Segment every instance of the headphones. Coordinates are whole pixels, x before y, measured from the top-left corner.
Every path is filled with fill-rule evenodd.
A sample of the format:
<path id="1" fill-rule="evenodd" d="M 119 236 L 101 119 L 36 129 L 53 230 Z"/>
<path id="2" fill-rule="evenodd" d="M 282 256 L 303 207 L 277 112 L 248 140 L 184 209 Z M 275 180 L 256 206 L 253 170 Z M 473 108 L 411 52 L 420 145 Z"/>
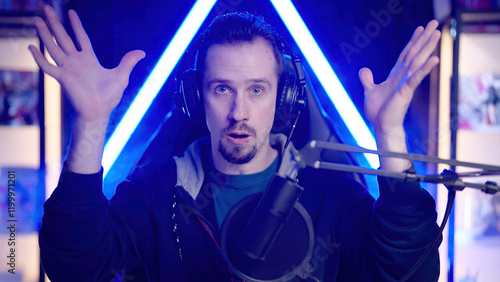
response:
<path id="1" fill-rule="evenodd" d="M 306 81 L 303 68 L 299 58 L 293 55 L 291 49 L 285 41 L 280 39 L 280 44 L 282 48 L 282 56 L 284 63 L 284 71 L 279 79 L 275 112 L 273 127 L 271 131 L 274 133 L 287 133 L 292 129 L 292 125 L 296 122 L 300 114 L 300 111 L 304 108 L 306 99 L 304 89 L 306 85 Z M 195 123 L 206 130 L 205 112 L 203 103 L 202 90 L 200 76 L 195 69 L 188 69 L 176 76 L 177 89 L 174 95 L 174 99 L 176 107 L 181 108 L 186 115 Z M 184 71 L 188 58 L 192 57 L 192 53 L 188 51 L 183 58 L 183 63 L 180 65 Z"/>

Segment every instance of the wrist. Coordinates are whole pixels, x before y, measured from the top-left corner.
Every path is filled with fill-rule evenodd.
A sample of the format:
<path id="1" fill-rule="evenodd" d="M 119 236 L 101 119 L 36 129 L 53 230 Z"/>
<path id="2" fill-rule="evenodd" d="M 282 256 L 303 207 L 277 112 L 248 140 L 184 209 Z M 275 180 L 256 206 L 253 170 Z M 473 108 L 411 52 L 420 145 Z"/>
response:
<path id="1" fill-rule="evenodd" d="M 101 168 L 102 157 L 105 137 L 108 122 L 108 118 L 87 119 L 76 114 L 73 123 L 73 131 L 71 143 L 66 162 L 69 169 L 75 173 L 86 174 L 91 174 L 99 172 Z"/>
<path id="2" fill-rule="evenodd" d="M 81 114 L 77 112 L 75 112 L 73 119 L 74 124 L 78 123 L 83 125 L 84 124 L 88 126 L 96 127 L 97 126 L 102 126 L 103 123 L 107 124 L 109 120 L 111 113 L 111 112 L 107 113 L 97 114 Z"/>
<path id="3" fill-rule="evenodd" d="M 400 128 L 396 128 L 389 130 L 381 131 L 383 130 L 375 130 L 375 135 L 377 143 L 377 148 L 381 151 L 385 151 L 401 153 L 408 153 L 406 142 L 406 135 L 402 126 Z M 385 157 L 380 157 L 380 168 L 386 170 L 395 171 L 399 172 L 407 170 L 412 166 L 411 161 L 406 159 Z"/>
<path id="4" fill-rule="evenodd" d="M 384 150 L 398 152 L 406 152 L 406 134 L 402 126 L 400 127 L 393 128 L 389 130 L 384 130 L 375 128 L 375 137 L 377 142 L 377 146 L 379 150 Z"/>

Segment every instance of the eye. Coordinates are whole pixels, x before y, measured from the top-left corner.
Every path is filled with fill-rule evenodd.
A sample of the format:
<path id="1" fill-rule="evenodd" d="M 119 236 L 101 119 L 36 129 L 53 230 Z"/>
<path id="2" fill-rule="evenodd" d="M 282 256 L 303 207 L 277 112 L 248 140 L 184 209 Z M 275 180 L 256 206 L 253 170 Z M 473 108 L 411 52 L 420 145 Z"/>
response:
<path id="1" fill-rule="evenodd" d="M 215 92 L 217 93 L 224 94 L 229 92 L 230 91 L 228 87 L 223 85 L 218 85 L 220 86 L 215 87 Z"/>
<path id="2" fill-rule="evenodd" d="M 258 95 L 263 93 L 264 89 L 261 87 L 254 87 L 251 89 L 251 93 L 255 95 Z"/>

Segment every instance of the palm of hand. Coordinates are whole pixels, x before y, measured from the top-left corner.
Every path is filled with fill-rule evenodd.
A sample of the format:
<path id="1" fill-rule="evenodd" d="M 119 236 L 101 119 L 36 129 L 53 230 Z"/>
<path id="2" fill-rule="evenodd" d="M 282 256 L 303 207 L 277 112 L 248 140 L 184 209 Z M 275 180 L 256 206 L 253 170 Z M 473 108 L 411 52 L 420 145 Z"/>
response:
<path id="1" fill-rule="evenodd" d="M 364 108 L 367 119 L 381 130 L 386 131 L 390 129 L 401 125 L 403 121 L 406 111 L 411 101 L 413 94 L 406 84 L 408 79 L 405 79 L 399 83 L 389 76 L 387 80 L 380 84 L 373 87 L 369 90 L 365 92 L 365 99 Z M 403 111 L 398 109 L 405 109 Z"/>
<path id="2" fill-rule="evenodd" d="M 378 85 L 373 83 L 373 74 L 369 69 L 363 68 L 360 72 L 360 79 L 363 85 L 365 92 L 365 99 L 364 108 L 367 119 L 374 124 L 375 129 L 383 133 L 389 132 L 394 129 L 401 130 L 403 121 L 416 88 L 424 77 L 428 75 L 432 69 L 439 61 L 437 57 L 431 55 L 439 40 L 440 36 L 440 32 L 436 29 L 438 25 L 437 21 L 431 21 L 424 30 L 422 27 L 416 29 L 411 39 L 400 55 L 396 64 L 386 80 Z"/>
<path id="3" fill-rule="evenodd" d="M 68 12 L 71 25 L 74 31 L 77 41 L 82 48 L 78 51 L 73 42 L 64 29 L 53 10 L 50 6 L 45 6 L 45 12 L 49 25 L 54 34 L 56 42 L 52 39 L 51 32 L 45 22 L 40 18 L 35 18 L 35 25 L 42 41 L 57 65 L 50 64 L 37 48 L 30 46 L 31 51 L 37 63 L 43 71 L 53 77 L 61 84 L 74 107 L 77 115 L 85 120 L 91 121 L 109 117 L 110 113 L 117 105 L 121 98 L 122 94 L 128 83 L 128 78 L 132 69 L 140 59 L 144 57 L 144 52 L 137 50 L 127 53 L 117 67 L 113 69 L 106 69 L 101 66 L 94 53 L 87 35 L 75 11 Z"/>
<path id="4" fill-rule="evenodd" d="M 60 75 L 57 79 L 63 87 L 75 109 L 84 119 L 92 119 L 100 117 L 100 115 L 109 115 L 119 102 L 128 81 L 126 75 L 125 77 L 113 69 L 106 69 L 101 66 L 93 54 L 91 55 L 80 52 L 75 54 L 62 65 Z"/>

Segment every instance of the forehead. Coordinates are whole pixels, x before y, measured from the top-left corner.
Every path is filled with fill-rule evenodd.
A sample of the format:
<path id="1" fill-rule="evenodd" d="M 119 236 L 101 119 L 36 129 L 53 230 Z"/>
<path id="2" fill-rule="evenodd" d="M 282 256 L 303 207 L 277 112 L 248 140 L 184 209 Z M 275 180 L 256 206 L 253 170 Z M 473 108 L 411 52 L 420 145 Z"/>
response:
<path id="1" fill-rule="evenodd" d="M 207 50 L 206 61 L 206 67 L 203 81 L 214 79 L 223 78 L 217 76 L 223 76 L 226 78 L 241 78 L 246 77 L 250 79 L 255 76 L 266 77 L 269 79 L 277 78 L 277 72 L 278 68 L 272 47 L 267 41 L 261 38 L 258 38 L 250 42 L 245 42 L 234 44 L 214 44 Z"/>

